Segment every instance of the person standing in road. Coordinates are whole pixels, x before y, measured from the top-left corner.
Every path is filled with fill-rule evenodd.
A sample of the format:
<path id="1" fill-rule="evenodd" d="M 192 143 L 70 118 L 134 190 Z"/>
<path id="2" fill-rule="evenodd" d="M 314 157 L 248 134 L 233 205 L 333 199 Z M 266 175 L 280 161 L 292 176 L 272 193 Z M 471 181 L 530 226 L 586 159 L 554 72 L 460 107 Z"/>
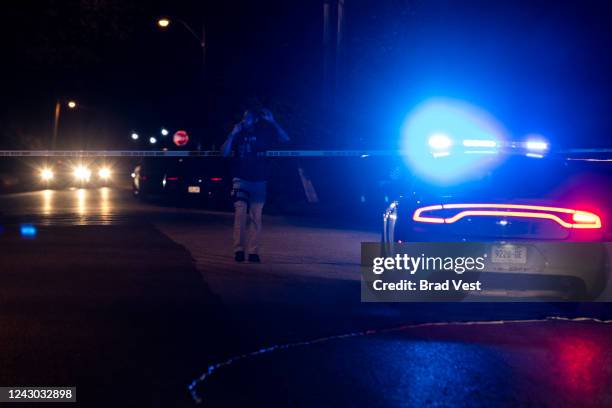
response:
<path id="1" fill-rule="evenodd" d="M 233 247 L 236 262 L 245 262 L 245 251 L 248 251 L 248 262 L 261 263 L 259 254 L 260 238 L 262 227 L 262 211 L 266 197 L 267 182 L 269 174 L 269 164 L 265 152 L 270 149 L 276 141 L 285 143 L 289 141 L 289 137 L 285 131 L 275 120 L 270 110 L 266 109 L 249 109 L 244 112 L 242 120 L 234 126 L 227 139 L 221 147 L 222 156 L 232 158 L 232 170 L 233 184 L 232 193 L 235 209 L 233 235 Z M 251 222 L 247 237 L 247 221 Z"/>

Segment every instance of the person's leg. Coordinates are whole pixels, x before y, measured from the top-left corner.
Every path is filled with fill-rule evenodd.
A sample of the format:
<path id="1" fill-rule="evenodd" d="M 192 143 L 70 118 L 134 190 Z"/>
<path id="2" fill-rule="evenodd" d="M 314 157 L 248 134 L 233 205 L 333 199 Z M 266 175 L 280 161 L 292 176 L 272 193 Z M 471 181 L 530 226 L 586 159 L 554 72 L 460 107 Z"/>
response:
<path id="1" fill-rule="evenodd" d="M 246 228 L 248 213 L 247 214 L 248 206 L 248 193 L 244 188 L 244 182 L 237 178 L 233 180 L 233 188 L 232 195 L 233 193 L 235 213 L 234 216 L 233 241 L 233 248 L 237 261 L 243 261 L 246 242 Z"/>
<path id="2" fill-rule="evenodd" d="M 243 201 L 236 201 L 234 204 L 235 211 L 234 218 L 233 241 L 233 248 L 235 253 L 240 251 L 245 252 L 246 234 L 247 212 L 247 203 Z"/>
<path id="3" fill-rule="evenodd" d="M 249 213 L 250 223 L 249 230 L 248 251 L 249 255 L 258 255 L 260 246 L 260 239 L 262 228 L 262 212 L 264 204 L 263 202 L 255 202 L 250 204 Z"/>
<path id="4" fill-rule="evenodd" d="M 262 228 L 262 212 L 266 197 L 266 182 L 256 182 L 258 183 L 253 183 L 250 191 L 251 195 L 251 200 L 249 208 L 250 227 L 249 228 L 249 239 L 248 246 L 249 260 L 255 262 L 259 262 L 260 239 Z"/>

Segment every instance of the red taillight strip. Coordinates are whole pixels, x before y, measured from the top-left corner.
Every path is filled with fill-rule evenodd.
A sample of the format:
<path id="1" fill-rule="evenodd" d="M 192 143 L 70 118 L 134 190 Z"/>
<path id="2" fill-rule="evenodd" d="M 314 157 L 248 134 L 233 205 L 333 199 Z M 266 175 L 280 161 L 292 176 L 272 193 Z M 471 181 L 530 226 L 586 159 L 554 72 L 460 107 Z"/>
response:
<path id="1" fill-rule="evenodd" d="M 576 229 L 598 229 L 602 227 L 601 218 L 597 215 L 593 213 L 584 211 L 576 210 L 573 216 L 573 222 L 572 227 Z M 581 217 L 586 217 L 593 220 L 593 221 L 589 223 L 585 222 L 579 223 L 581 222 L 576 222 L 578 217 L 575 215 L 583 216 Z"/>
<path id="2" fill-rule="evenodd" d="M 445 218 L 444 223 L 451 224 L 465 217 L 472 216 L 491 216 L 510 217 L 533 218 L 549 219 L 554 221 L 566 228 L 572 228 L 572 224 L 564 221 L 555 215 L 547 213 L 526 212 L 512 211 L 506 211 L 484 210 L 479 211 L 477 210 L 469 210 L 467 211 L 463 211 L 450 218 Z"/>
<path id="3" fill-rule="evenodd" d="M 436 217 L 425 217 L 421 216 L 422 212 L 428 211 L 439 210 L 443 209 L 443 205 L 433 205 L 431 206 L 422 207 L 416 210 L 413 216 L 413 221 L 432 223 L 443 223 L 446 221 L 442 218 Z"/>
<path id="4" fill-rule="evenodd" d="M 593 213 L 566 208 L 515 204 L 447 204 L 443 205 L 434 205 L 420 208 L 416 210 L 413 216 L 413 220 L 417 222 L 445 224 L 451 224 L 465 217 L 472 216 L 518 217 L 523 218 L 531 218 L 548 219 L 556 222 L 560 225 L 566 228 L 585 229 L 596 229 L 601 228 L 601 221 L 600 217 Z M 422 213 L 432 211 L 447 209 L 465 209 L 463 208 L 471 209 L 459 213 L 449 218 L 423 216 Z M 572 223 L 562 220 L 559 216 L 550 213 L 576 214 L 588 219 L 592 220 L 592 222 Z M 496 210 L 474 210 L 479 208 L 490 208 Z M 524 211 L 506 211 L 519 209 Z"/>
<path id="5" fill-rule="evenodd" d="M 447 209 L 470 208 L 488 208 L 521 209 L 528 210 L 545 211 L 565 213 L 572 214 L 576 212 L 576 210 L 564 208 L 557 207 L 541 206 L 534 205 L 516 204 L 444 204 L 442 208 Z"/>

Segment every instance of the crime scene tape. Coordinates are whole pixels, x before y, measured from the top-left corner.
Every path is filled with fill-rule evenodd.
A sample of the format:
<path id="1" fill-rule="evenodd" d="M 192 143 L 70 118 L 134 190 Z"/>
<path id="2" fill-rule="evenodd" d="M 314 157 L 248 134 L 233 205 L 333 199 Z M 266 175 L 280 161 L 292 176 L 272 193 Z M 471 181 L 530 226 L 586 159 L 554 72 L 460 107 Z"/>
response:
<path id="1" fill-rule="evenodd" d="M 0 157 L 220 157 L 220 151 L 192 151 L 170 150 L 0 150 Z M 356 157 L 365 158 L 373 156 L 402 156 L 404 152 L 397 150 L 280 150 L 278 151 L 267 151 L 265 156 L 278 158 L 295 157 Z M 604 148 L 602 149 L 569 149 L 556 151 L 557 154 L 591 154 L 612 153 L 612 148 Z"/>
<path id="2" fill-rule="evenodd" d="M 200 156 L 220 156 L 219 151 L 166 151 L 162 150 L 156 151 L 151 150 L 143 151 L 134 151 L 130 150 L 126 151 L 118 150 L 31 150 L 0 150 L 0 157 L 177 157 Z"/>
<path id="3" fill-rule="evenodd" d="M 119 150 L 29 150 L 0 150 L 0 157 L 220 157 L 220 151 L 190 151 L 168 150 L 125 151 Z M 376 150 L 368 151 L 346 150 L 300 150 L 296 151 L 267 151 L 265 155 L 268 157 L 354 157 L 387 156 L 397 155 L 401 153 L 397 151 Z"/>

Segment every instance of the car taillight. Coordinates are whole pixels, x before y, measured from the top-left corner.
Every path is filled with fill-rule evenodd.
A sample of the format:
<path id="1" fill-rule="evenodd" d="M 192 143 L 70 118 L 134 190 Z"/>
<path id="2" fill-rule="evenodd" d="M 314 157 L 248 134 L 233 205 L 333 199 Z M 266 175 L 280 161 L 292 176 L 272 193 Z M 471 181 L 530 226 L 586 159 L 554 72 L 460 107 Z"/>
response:
<path id="1" fill-rule="evenodd" d="M 212 181 L 221 181 L 224 179 L 220 177 L 213 177 L 209 179 Z"/>
<path id="2" fill-rule="evenodd" d="M 573 223 L 573 228 L 601 228 L 601 220 L 599 216 L 595 214 L 589 212 L 581 211 L 576 211 L 572 216 Z"/>
<path id="3" fill-rule="evenodd" d="M 167 177 L 166 180 L 169 181 L 177 181 L 180 179 L 177 177 Z"/>
<path id="4" fill-rule="evenodd" d="M 452 224 L 466 217 L 495 217 L 502 218 L 509 217 L 543 219 L 551 220 L 566 228 L 585 229 L 601 229 L 601 220 L 598 215 L 590 212 L 568 208 L 513 204 L 445 204 L 427 206 L 416 209 L 413 215 L 414 222 L 445 224 Z"/>

